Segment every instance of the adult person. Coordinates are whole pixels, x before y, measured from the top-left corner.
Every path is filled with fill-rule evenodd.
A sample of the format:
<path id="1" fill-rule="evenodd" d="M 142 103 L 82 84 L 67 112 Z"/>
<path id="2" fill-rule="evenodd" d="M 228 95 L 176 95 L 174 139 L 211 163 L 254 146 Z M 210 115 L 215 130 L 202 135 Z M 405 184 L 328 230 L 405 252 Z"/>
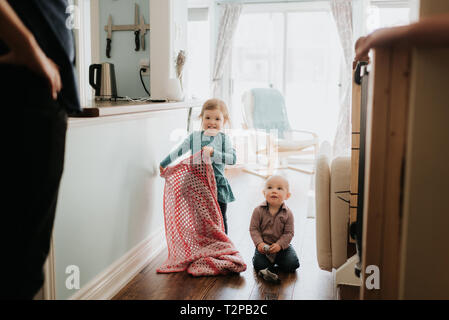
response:
<path id="1" fill-rule="evenodd" d="M 419 47 L 449 47 L 449 12 L 423 18 L 419 21 L 410 25 L 380 29 L 375 31 L 366 37 L 361 38 L 360 45 L 357 45 L 355 61 L 362 61 L 362 58 L 367 56 L 370 49 L 392 45 L 421 46 Z"/>
<path id="2" fill-rule="evenodd" d="M 0 299 L 32 299 L 43 285 L 43 266 L 48 255 L 54 219 L 59 186 L 63 168 L 67 122 L 67 114 L 81 112 L 74 66 L 75 51 L 72 31 L 66 27 L 66 22 L 69 17 L 66 12 L 68 5 L 66 0 L 8 0 L 0 0 L 0 93 L 2 108 L 9 118 L 4 120 L 15 124 L 8 135 L 6 170 L 20 165 L 19 170 L 13 172 L 13 177 L 5 177 L 4 183 L 8 188 L 5 200 L 13 205 L 9 211 L 2 210 L 1 241 L 2 262 L 0 268 L 2 277 Z"/>

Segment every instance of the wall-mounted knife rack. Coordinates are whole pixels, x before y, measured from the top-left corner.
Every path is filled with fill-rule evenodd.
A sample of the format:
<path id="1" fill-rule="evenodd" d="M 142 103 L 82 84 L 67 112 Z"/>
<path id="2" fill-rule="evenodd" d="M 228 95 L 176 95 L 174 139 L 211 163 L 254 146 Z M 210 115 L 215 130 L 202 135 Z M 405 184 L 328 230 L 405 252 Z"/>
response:
<path id="1" fill-rule="evenodd" d="M 135 51 L 139 51 L 141 47 L 145 51 L 145 42 L 144 37 L 147 30 L 150 30 L 150 25 L 145 23 L 143 15 L 141 15 L 139 20 L 139 9 L 138 4 L 135 4 L 135 24 L 131 25 L 112 25 L 112 17 L 110 14 L 108 20 L 108 24 L 103 28 L 107 33 L 107 38 L 106 57 L 110 58 L 111 45 L 112 39 L 112 31 L 134 31 L 135 36 L 135 40 L 136 46 Z"/>

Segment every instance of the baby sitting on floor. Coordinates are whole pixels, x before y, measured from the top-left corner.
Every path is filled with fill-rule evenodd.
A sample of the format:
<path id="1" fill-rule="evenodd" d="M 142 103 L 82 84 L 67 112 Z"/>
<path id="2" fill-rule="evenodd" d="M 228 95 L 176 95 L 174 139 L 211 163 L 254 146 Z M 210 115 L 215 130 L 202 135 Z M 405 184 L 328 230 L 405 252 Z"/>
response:
<path id="1" fill-rule="evenodd" d="M 294 220 L 292 212 L 286 205 L 284 201 L 288 199 L 291 195 L 288 182 L 284 177 L 277 175 L 267 178 L 263 191 L 266 201 L 254 209 L 250 224 L 250 234 L 256 247 L 255 253 L 253 259 L 254 268 L 259 275 L 268 281 L 279 283 L 280 281 L 274 270 L 275 265 L 279 266 L 280 271 L 289 272 L 294 272 L 299 266 L 299 262 L 295 251 L 290 243 L 294 235 Z"/>

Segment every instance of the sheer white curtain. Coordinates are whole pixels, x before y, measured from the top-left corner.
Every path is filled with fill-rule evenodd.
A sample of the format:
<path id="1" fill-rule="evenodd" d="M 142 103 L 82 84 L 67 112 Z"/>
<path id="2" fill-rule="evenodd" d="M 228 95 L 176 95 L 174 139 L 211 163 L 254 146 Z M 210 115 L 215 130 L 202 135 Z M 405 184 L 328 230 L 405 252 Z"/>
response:
<path id="1" fill-rule="evenodd" d="M 342 77 L 342 83 L 340 97 L 340 107 L 337 130 L 333 145 L 333 156 L 346 155 L 350 154 L 351 121 L 350 117 L 351 113 L 351 97 L 352 71 L 353 49 L 353 33 L 352 10 L 352 0 L 331 0 L 331 10 L 336 23 L 337 28 L 344 55 L 344 64 Z"/>
<path id="2" fill-rule="evenodd" d="M 220 24 L 215 57 L 215 61 L 213 75 L 213 97 L 220 98 L 225 98 L 222 88 L 222 79 L 223 77 L 225 64 L 229 56 L 233 39 L 243 5 L 240 3 L 221 3 L 223 13 Z"/>

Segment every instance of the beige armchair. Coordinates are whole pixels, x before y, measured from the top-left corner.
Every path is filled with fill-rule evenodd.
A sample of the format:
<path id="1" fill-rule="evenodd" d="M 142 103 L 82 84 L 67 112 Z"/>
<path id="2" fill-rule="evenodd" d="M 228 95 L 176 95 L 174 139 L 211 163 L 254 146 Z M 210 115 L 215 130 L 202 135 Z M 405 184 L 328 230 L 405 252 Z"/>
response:
<path id="1" fill-rule="evenodd" d="M 323 142 L 320 148 L 316 163 L 316 177 L 315 186 L 316 208 L 316 226 L 317 256 L 319 267 L 324 270 L 331 271 L 338 268 L 346 262 L 347 258 L 347 253 L 349 221 L 349 205 L 345 200 L 349 200 L 351 162 L 349 157 L 339 157 L 331 160 L 329 143 Z"/>
<path id="2" fill-rule="evenodd" d="M 351 172 L 351 157 L 339 157 L 332 159 L 330 155 L 331 148 L 328 142 L 323 142 L 320 148 L 316 163 L 316 180 L 315 186 L 316 208 L 316 236 L 317 258 L 319 266 L 322 270 L 331 271 L 336 268 L 335 277 L 335 286 L 342 285 L 360 286 L 360 279 L 355 276 L 355 266 L 359 260 L 357 254 L 348 259 L 349 227 L 350 218 L 349 209 L 349 196 Z"/>

